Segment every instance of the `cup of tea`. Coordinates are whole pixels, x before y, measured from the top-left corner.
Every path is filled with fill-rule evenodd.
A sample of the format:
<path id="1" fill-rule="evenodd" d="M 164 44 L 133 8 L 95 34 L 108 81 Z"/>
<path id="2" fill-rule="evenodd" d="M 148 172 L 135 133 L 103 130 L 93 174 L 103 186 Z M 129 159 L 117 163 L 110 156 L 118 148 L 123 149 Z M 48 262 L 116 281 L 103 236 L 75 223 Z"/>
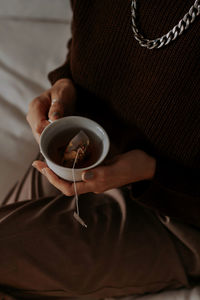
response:
<path id="1" fill-rule="evenodd" d="M 57 120 L 51 123 L 45 128 L 40 137 L 40 151 L 44 157 L 49 168 L 56 174 L 61 178 L 70 181 L 82 181 L 82 172 L 93 168 L 101 164 L 107 155 L 109 150 L 110 144 L 109 138 L 105 130 L 99 124 L 92 120 L 84 117 L 78 116 L 68 116 Z M 82 162 L 78 162 L 75 166 L 67 167 L 63 165 L 63 155 L 66 147 L 69 143 L 80 131 L 85 133 L 89 139 L 89 149 L 88 154 Z"/>

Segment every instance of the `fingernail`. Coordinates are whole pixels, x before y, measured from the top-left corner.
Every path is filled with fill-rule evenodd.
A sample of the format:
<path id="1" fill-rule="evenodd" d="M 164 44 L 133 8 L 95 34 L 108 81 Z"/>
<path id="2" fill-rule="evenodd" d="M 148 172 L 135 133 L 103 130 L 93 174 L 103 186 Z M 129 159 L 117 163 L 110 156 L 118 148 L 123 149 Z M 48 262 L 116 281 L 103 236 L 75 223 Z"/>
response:
<path id="1" fill-rule="evenodd" d="M 93 179 L 94 175 L 93 172 L 89 171 L 89 172 L 84 173 L 83 178 L 84 180 L 88 180 Z"/>
<path id="2" fill-rule="evenodd" d="M 33 168 L 34 167 L 36 167 L 36 165 L 37 165 L 35 161 L 32 163 Z"/>

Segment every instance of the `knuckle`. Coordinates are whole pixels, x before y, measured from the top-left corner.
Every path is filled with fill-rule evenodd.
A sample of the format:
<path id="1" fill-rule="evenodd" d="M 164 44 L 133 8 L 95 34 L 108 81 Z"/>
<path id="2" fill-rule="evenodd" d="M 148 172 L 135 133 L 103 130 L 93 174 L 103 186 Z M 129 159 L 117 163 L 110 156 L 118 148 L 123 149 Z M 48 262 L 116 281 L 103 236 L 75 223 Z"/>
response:
<path id="1" fill-rule="evenodd" d="M 43 97 L 46 95 L 41 95 L 35 98 L 30 102 L 29 107 L 30 109 L 38 106 L 42 106 L 41 105 L 43 102 L 45 98 Z"/>
<path id="2" fill-rule="evenodd" d="M 39 97 L 38 97 L 33 100 L 34 102 L 33 101 L 34 106 L 40 106 L 42 102 L 42 99 Z"/>
<path id="3" fill-rule="evenodd" d="M 57 90 L 61 90 L 67 86 L 69 85 L 70 81 L 70 80 L 66 78 L 62 78 L 58 80 L 57 80 L 53 86 L 52 89 Z"/>
<path id="4" fill-rule="evenodd" d="M 29 107 L 31 108 L 38 103 L 39 103 L 39 97 L 35 98 L 30 102 Z"/>
<path id="5" fill-rule="evenodd" d="M 35 124 L 35 132 L 39 134 L 41 133 L 42 129 L 42 127 L 40 123 L 38 124 L 39 123 Z"/>

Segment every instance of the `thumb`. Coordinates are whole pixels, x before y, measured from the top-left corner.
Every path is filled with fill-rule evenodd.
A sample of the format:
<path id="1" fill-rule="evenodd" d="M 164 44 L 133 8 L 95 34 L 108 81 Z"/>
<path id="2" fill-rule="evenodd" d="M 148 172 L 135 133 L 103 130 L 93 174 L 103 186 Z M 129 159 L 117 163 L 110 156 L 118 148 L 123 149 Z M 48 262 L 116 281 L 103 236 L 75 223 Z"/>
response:
<path id="1" fill-rule="evenodd" d="M 113 171 L 112 170 L 111 166 L 108 167 L 104 165 L 105 166 L 99 166 L 93 169 L 90 169 L 82 172 L 82 180 L 85 182 L 89 182 L 96 181 L 103 182 L 105 179 L 106 178 L 110 177 L 110 173 L 112 174 Z"/>
<path id="2" fill-rule="evenodd" d="M 51 105 L 49 111 L 48 116 L 51 121 L 54 121 L 58 119 L 63 117 L 64 115 L 64 107 L 62 99 L 55 92 L 53 93 L 52 91 L 51 98 Z"/>
<path id="3" fill-rule="evenodd" d="M 96 179 L 94 178 L 98 175 L 94 173 L 96 173 L 95 170 L 88 170 L 90 171 L 86 171 L 82 173 L 82 180 L 86 182 L 91 181 L 91 180 Z"/>
<path id="4" fill-rule="evenodd" d="M 111 188 L 113 184 L 112 180 L 111 179 L 109 168 L 108 168 L 104 166 L 101 167 L 101 166 L 94 169 L 89 170 L 82 173 L 82 177 L 83 183 L 82 181 L 83 190 L 81 191 L 84 191 L 84 187 L 97 194 L 101 193 Z"/>

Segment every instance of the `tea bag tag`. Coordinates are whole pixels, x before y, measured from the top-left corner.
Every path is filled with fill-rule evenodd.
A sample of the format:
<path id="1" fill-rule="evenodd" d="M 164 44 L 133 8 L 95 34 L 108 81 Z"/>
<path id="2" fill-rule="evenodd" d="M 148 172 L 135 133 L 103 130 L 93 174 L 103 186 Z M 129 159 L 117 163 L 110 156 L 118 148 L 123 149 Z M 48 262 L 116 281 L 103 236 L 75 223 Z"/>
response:
<path id="1" fill-rule="evenodd" d="M 74 215 L 74 217 L 82 226 L 87 228 L 87 225 L 86 224 L 80 216 L 74 211 L 73 217 Z"/>

